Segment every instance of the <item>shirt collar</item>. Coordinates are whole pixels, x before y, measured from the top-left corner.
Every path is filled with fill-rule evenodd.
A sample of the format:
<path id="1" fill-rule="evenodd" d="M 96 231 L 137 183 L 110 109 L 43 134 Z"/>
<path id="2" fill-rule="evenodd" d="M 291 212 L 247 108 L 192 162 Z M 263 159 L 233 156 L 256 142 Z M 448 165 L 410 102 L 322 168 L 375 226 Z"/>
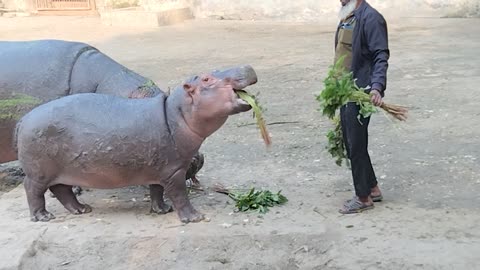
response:
<path id="1" fill-rule="evenodd" d="M 359 7 L 353 11 L 354 16 L 358 18 L 360 17 L 363 12 L 366 8 L 368 4 L 367 4 L 366 0 L 363 0 Z"/>

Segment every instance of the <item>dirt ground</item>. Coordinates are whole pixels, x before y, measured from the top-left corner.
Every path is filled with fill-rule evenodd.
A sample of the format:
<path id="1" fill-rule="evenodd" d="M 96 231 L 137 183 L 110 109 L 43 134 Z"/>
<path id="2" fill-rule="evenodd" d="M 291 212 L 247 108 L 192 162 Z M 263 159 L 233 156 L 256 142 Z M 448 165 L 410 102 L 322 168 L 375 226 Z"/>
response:
<path id="1" fill-rule="evenodd" d="M 249 91 L 260 92 L 260 101 L 267 109 L 265 117 L 268 122 L 286 121 L 293 123 L 269 125 L 274 147 L 267 151 L 255 126 L 250 113 L 234 116 L 201 146 L 207 161 L 199 177 L 204 186 L 222 183 L 227 186 L 267 188 L 273 191 L 281 190 L 290 200 L 285 206 L 273 208 L 266 216 L 255 213 L 234 213 L 234 205 L 226 196 L 208 190 L 191 195 L 194 206 L 208 216 L 209 222 L 180 225 L 175 212 L 164 216 L 148 215 L 149 203 L 143 201 L 146 190 L 140 187 L 111 190 L 92 190 L 79 197 L 95 209 L 92 213 L 81 216 L 70 215 L 56 200 L 48 197 L 48 207 L 58 218 L 48 224 L 30 222 L 22 185 L 0 197 L 0 269 L 363 269 L 480 269 L 480 195 L 480 118 L 478 89 L 480 54 L 479 19 L 406 18 L 389 22 L 391 57 L 385 101 L 410 106 L 410 117 L 407 123 L 392 122 L 379 113 L 373 117 L 370 126 L 370 152 L 386 201 L 375 204 L 375 209 L 361 214 L 345 216 L 338 214 L 337 209 L 353 193 L 350 173 L 347 169 L 337 167 L 324 149 L 326 144 L 325 134 L 331 124 L 318 113 L 314 95 L 322 89 L 322 81 L 333 56 L 333 39 L 335 23 L 312 24 L 234 21 L 192 21 L 180 25 L 150 29 L 104 27 L 96 17 L 29 17 L 23 18 L 0 18 L 0 40 L 20 40 L 55 38 L 84 41 L 94 45 L 124 65 L 152 79 L 165 89 L 174 86 L 191 74 L 246 63 L 251 64 L 257 71 L 260 82 Z"/>

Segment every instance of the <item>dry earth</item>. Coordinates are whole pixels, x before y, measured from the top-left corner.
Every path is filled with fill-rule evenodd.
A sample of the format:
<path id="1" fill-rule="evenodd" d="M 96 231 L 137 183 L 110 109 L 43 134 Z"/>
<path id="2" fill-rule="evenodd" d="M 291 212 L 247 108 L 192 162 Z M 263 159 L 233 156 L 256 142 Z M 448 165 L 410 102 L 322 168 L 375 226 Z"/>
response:
<path id="1" fill-rule="evenodd" d="M 148 215 L 149 203 L 143 201 L 145 190 L 140 187 L 112 190 L 92 190 L 79 197 L 94 207 L 93 213 L 82 216 L 72 216 L 54 199 L 48 197 L 48 207 L 58 218 L 47 224 L 30 222 L 22 185 L 0 197 L 0 269 L 389 269 L 480 269 L 480 234 L 478 228 L 480 221 L 480 146 L 480 96 L 476 94 L 480 71 L 478 19 L 406 18 L 389 22 L 391 56 L 386 101 L 410 106 L 410 120 L 406 123 L 391 122 L 380 113 L 372 118 L 370 132 L 370 151 L 386 200 L 377 204 L 375 209 L 358 215 L 342 216 L 336 212 L 343 200 L 353 195 L 350 174 L 345 168 L 338 168 L 325 150 L 325 134 L 330 125 L 318 112 L 314 96 L 322 87 L 322 80 L 333 56 L 333 24 L 304 24 L 234 21 L 193 21 L 180 25 L 151 29 L 104 27 L 96 17 L 29 17 L 24 18 L 0 18 L 0 40 L 20 40 L 56 38 L 89 42 L 126 66 L 152 79 L 166 90 L 193 73 L 245 63 L 250 63 L 257 71 L 260 82 L 250 90 L 261 93 L 260 100 L 267 109 L 267 122 L 294 122 L 269 126 L 273 139 L 273 148 L 266 150 L 254 125 L 250 113 L 231 117 L 225 126 L 207 140 L 201 149 L 206 155 L 206 164 L 199 177 L 206 187 L 218 182 L 228 186 L 267 188 L 274 191 L 281 190 L 290 200 L 285 206 L 273 208 L 266 216 L 255 213 L 233 213 L 233 203 L 223 195 L 208 191 L 192 194 L 193 204 L 210 218 L 210 222 L 180 225 L 174 212 L 163 217 Z"/>

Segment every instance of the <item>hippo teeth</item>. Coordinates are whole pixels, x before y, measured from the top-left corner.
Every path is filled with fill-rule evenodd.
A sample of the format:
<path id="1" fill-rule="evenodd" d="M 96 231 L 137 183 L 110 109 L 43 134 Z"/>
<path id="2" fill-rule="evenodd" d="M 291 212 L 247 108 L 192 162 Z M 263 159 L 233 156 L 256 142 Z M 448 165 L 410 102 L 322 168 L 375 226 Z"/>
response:
<path id="1" fill-rule="evenodd" d="M 237 102 L 240 104 L 245 105 L 249 105 L 247 102 L 240 98 L 237 98 Z"/>

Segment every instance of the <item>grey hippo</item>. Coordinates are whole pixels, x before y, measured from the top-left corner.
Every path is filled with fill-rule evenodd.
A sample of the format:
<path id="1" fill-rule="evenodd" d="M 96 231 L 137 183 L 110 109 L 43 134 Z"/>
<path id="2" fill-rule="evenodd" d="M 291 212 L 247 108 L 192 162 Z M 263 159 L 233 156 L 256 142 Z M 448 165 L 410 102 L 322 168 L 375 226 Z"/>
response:
<path id="1" fill-rule="evenodd" d="M 15 126 L 19 118 L 35 107 L 46 102 L 65 96 L 80 93 L 99 93 L 132 98 L 144 98 L 153 97 L 163 92 L 153 81 L 142 76 L 117 62 L 91 45 L 80 42 L 48 39 L 50 40 L 16 41 L 0 41 L 0 95 L 0 163 L 16 160 L 17 156 L 12 144 Z M 195 175 L 201 167 L 199 161 L 203 164 L 203 154 L 197 153 L 192 160 L 190 172 L 186 178 L 198 183 Z M 74 193 L 81 194 L 81 187 L 74 187 Z"/>
<path id="2" fill-rule="evenodd" d="M 192 158 L 198 151 L 205 139 L 221 127 L 230 115 L 248 111 L 252 108 L 235 94 L 235 90 L 240 90 L 257 83 L 257 76 L 252 66 L 244 65 L 221 71 L 216 71 L 194 76 L 175 88 L 169 96 L 161 93 L 152 98 L 140 99 L 130 99 L 106 94 L 90 93 L 73 94 L 53 100 L 36 107 L 22 117 L 16 127 L 15 143 L 19 161 L 26 175 L 24 183 L 32 221 L 49 221 L 55 216 L 46 210 L 44 194 L 48 188 L 64 206 L 67 210 L 74 214 L 88 213 L 92 210 L 90 206 L 79 203 L 72 191 L 72 186 L 79 186 L 102 189 L 118 188 L 135 185 L 150 185 L 151 211 L 160 214 L 171 212 L 173 208 L 164 202 L 164 193 L 171 200 L 180 220 L 185 223 L 201 221 L 205 217 L 192 206 L 187 195 L 185 177 Z"/>
<path id="3" fill-rule="evenodd" d="M 32 41 L 0 41 L 0 100 L 3 100 L 0 104 L 0 163 L 17 159 L 16 154 L 12 147 L 13 132 L 18 119 L 33 108 L 46 102 L 62 97 L 79 93 L 99 93 L 134 98 L 153 97 L 162 92 L 153 81 L 142 76 L 127 68 L 89 44 L 79 42 L 59 40 L 34 40 Z"/>

